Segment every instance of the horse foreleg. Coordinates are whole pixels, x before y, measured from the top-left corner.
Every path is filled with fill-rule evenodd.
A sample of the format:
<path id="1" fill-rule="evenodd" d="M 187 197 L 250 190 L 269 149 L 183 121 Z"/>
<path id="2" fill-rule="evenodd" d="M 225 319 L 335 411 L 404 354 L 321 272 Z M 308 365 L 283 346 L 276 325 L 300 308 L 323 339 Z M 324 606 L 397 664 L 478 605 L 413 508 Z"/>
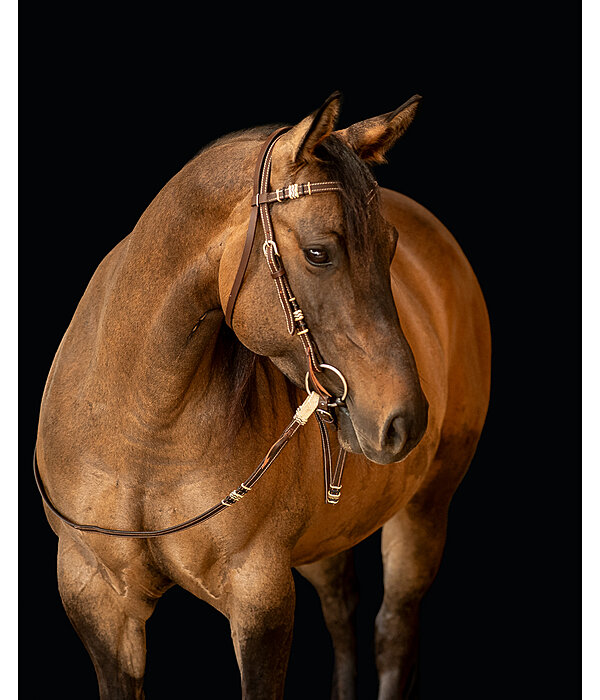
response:
<path id="1" fill-rule="evenodd" d="M 356 696 L 357 656 L 356 635 L 356 611 L 358 600 L 358 591 L 354 567 L 354 560 L 352 550 L 348 550 L 337 555 L 311 564 L 297 567 L 298 571 L 315 587 L 319 596 L 326 625 L 331 636 L 334 650 L 334 667 L 331 696 L 332 700 L 353 700 Z"/>
<path id="2" fill-rule="evenodd" d="M 379 679 L 379 691 L 378 700 L 405 699 L 415 700 L 419 695 L 417 676 L 418 629 L 420 601 L 430 586 L 438 570 L 445 542 L 446 526 L 446 509 L 444 508 L 434 516 L 409 510 L 402 510 L 384 525 L 382 532 L 382 547 L 384 582 L 384 598 L 376 619 L 376 656 Z"/>
<path id="3" fill-rule="evenodd" d="M 58 560 L 58 587 L 64 607 L 71 622 L 91 657 L 97 676 L 101 700 L 127 700 L 144 697 L 142 689 L 146 655 L 145 623 L 154 609 L 156 601 L 140 594 L 130 585 L 120 593 L 111 583 L 106 572 L 87 548 L 70 537 L 59 537 Z"/>
<path id="4" fill-rule="evenodd" d="M 245 566 L 233 569 L 229 577 L 230 591 L 228 614 L 235 651 L 241 675 L 242 697 L 249 700 L 266 700 L 282 698 L 293 630 L 295 599 L 294 581 L 290 567 L 276 560 L 250 556 Z"/>

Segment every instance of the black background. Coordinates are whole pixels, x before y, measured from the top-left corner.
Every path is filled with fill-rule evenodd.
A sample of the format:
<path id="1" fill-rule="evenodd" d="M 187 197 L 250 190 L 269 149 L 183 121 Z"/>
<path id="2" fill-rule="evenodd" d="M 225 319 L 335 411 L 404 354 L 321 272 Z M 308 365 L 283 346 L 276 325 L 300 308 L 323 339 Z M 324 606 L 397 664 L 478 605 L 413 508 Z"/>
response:
<path id="1" fill-rule="evenodd" d="M 473 6 L 424 8 L 423 16 L 408 16 L 403 6 L 339 8 L 290 6 L 278 22 L 261 20 L 273 6 L 243 16 L 235 6 L 223 6 L 222 16 L 180 14 L 174 7 L 126 20 L 120 13 L 90 9 L 41 10 L 22 34 L 20 54 L 28 59 L 21 76 L 20 313 L 20 689 L 25 698 L 53 693 L 62 699 L 95 697 L 96 683 L 91 662 L 62 610 L 55 579 L 56 539 L 45 520 L 30 468 L 40 399 L 53 356 L 89 279 L 102 257 L 130 231 L 154 195 L 202 146 L 227 132 L 264 123 L 300 121 L 337 88 L 345 96 L 339 127 L 394 109 L 416 92 L 424 98 L 414 124 L 376 172 L 379 183 L 409 195 L 430 209 L 452 231 L 476 272 L 488 304 L 493 334 L 493 383 L 489 416 L 476 456 L 452 503 L 447 546 L 438 577 L 423 602 L 421 632 L 421 698 L 482 698 L 577 697 L 579 684 L 579 453 L 573 444 L 580 403 L 568 391 L 578 384 L 578 299 L 579 223 L 578 16 L 526 15 L 518 6 Z M 226 619 L 179 588 L 166 593 L 148 624 L 147 698 L 201 697 L 217 681 L 221 698 L 238 698 L 238 676 Z M 328 698 L 332 653 L 314 590 L 297 576 L 298 614 L 285 698 Z M 376 698 L 376 678 L 372 654 L 373 621 L 382 596 L 377 534 L 356 548 L 360 580 L 360 699 Z"/>

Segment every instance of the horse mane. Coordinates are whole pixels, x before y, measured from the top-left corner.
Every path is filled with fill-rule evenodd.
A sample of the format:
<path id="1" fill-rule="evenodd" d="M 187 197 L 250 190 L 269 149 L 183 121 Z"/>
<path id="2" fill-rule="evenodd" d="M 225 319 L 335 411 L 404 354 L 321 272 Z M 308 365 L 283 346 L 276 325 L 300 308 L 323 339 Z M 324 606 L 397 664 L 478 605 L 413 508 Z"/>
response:
<path id="1" fill-rule="evenodd" d="M 351 252 L 367 253 L 374 243 L 368 233 L 368 218 L 371 208 L 378 205 L 377 184 L 369 167 L 334 134 L 330 134 L 317 148 L 315 154 L 327 180 L 335 180 L 342 183 L 341 201 L 346 237 L 346 244 Z M 224 364 L 223 368 L 230 380 L 230 393 L 228 405 L 228 432 L 235 434 L 246 419 L 252 421 L 258 399 L 255 384 L 257 366 L 261 358 L 242 344 L 227 325 L 223 323 L 219 334 L 217 354 Z M 264 139 L 282 125 L 272 124 L 234 132 L 214 140 L 199 151 L 194 158 L 213 148 L 238 142 Z M 297 400 L 295 387 L 288 380 L 287 384 L 291 415 L 295 409 Z"/>
<path id="2" fill-rule="evenodd" d="M 252 420 L 257 402 L 257 397 L 254 382 L 259 356 L 244 346 L 237 338 L 232 330 L 223 322 L 220 330 L 215 349 L 215 357 L 218 357 L 222 365 L 221 369 L 228 378 L 230 392 L 227 404 L 227 434 L 236 434 L 245 420 Z"/>

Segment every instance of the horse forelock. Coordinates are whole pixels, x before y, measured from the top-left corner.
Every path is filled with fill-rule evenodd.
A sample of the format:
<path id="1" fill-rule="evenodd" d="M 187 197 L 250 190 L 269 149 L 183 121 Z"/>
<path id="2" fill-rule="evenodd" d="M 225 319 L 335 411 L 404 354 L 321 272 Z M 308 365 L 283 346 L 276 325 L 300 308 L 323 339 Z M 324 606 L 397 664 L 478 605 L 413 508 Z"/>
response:
<path id="1" fill-rule="evenodd" d="M 315 152 L 324 179 L 339 181 L 343 187 L 340 197 L 348 247 L 351 252 L 367 252 L 376 244 L 369 232 L 368 220 L 371 213 L 378 205 L 378 186 L 369 166 L 363 161 L 334 133 L 321 142 Z M 199 151 L 197 156 L 207 153 L 210 149 L 226 145 L 242 144 L 249 142 L 261 142 L 283 124 L 270 124 L 230 133 L 210 143 Z M 290 165 L 290 173 L 294 173 L 294 167 Z"/>
<path id="2" fill-rule="evenodd" d="M 350 253 L 368 253 L 376 243 L 369 233 L 369 219 L 374 208 L 378 206 L 377 183 L 368 166 L 333 133 L 317 147 L 316 153 L 327 179 L 338 181 L 343 185 L 340 197 L 347 245 Z"/>

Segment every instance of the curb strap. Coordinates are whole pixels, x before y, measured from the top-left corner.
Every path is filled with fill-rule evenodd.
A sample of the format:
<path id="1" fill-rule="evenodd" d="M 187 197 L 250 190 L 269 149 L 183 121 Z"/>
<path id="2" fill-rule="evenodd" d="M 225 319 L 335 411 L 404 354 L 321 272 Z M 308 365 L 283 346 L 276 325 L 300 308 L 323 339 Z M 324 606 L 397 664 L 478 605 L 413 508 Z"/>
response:
<path id="1" fill-rule="evenodd" d="M 319 426 L 322 444 L 324 474 L 325 486 L 325 502 L 328 504 L 337 504 L 341 494 L 343 472 L 347 453 L 344 449 L 340 447 L 335 469 L 332 474 L 331 465 L 332 465 L 331 456 L 331 449 L 326 426 L 323 419 L 316 412 L 315 416 Z"/>

